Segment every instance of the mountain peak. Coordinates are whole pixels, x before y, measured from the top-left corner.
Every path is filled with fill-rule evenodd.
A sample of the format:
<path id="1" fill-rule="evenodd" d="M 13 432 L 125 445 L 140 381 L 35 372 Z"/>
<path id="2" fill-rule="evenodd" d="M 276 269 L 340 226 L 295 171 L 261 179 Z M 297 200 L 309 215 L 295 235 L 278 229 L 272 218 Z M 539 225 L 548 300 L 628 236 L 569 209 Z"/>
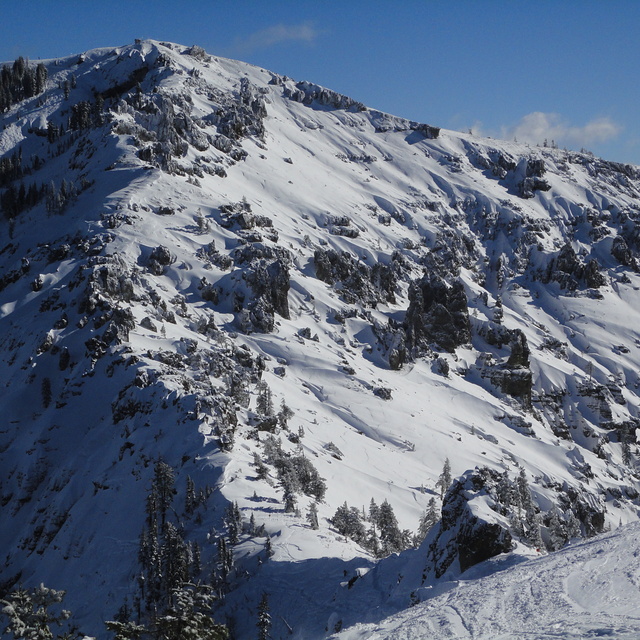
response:
<path id="1" fill-rule="evenodd" d="M 371 569 L 379 585 L 392 583 L 406 558 L 421 565 L 411 580 L 438 583 L 484 559 L 478 546 L 527 557 L 638 519 L 638 343 L 640 169 L 586 154 L 475 137 L 384 114 L 329 89 L 209 54 L 198 48 L 146 40 L 64 58 L 20 65 L 3 79 L 0 182 L 0 380 L 3 386 L 0 490 L 7 519 L 0 541 L 8 556 L 0 579 L 6 588 L 42 582 L 67 592 L 68 603 L 94 636 L 124 603 L 137 602 L 143 619 L 161 596 L 141 592 L 140 575 L 159 580 L 148 546 L 168 544 L 166 522 L 181 534 L 172 540 L 187 559 L 175 583 L 215 579 L 219 616 L 234 622 L 238 637 L 250 637 L 261 592 L 269 592 L 274 626 L 311 639 L 365 618 L 348 588 Z M 171 476 L 167 506 L 150 509 L 153 493 Z M 382 559 L 423 541 L 423 547 Z M 381 608 L 396 606 L 377 593 Z"/>

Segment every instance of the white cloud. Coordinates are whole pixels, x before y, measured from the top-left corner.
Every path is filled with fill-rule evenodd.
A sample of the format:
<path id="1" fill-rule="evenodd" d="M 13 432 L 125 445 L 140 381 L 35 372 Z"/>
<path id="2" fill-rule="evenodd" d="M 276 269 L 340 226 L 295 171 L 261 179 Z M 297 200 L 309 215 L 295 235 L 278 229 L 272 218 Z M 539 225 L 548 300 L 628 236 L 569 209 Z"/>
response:
<path id="1" fill-rule="evenodd" d="M 271 47 L 286 42 L 301 42 L 309 45 L 314 43 L 319 33 L 312 23 L 307 22 L 295 25 L 278 24 L 253 33 L 243 38 L 236 38 L 232 47 L 233 55 L 245 55 L 254 51 Z"/>
<path id="2" fill-rule="evenodd" d="M 524 116 L 516 125 L 508 127 L 502 127 L 500 136 L 504 139 L 511 139 L 515 138 L 519 141 L 540 144 L 546 139 L 549 143 L 553 140 L 558 144 L 573 147 L 582 147 L 605 142 L 617 137 L 623 128 L 607 117 L 596 118 L 581 127 L 569 125 L 559 114 L 553 113 L 533 112 Z"/>

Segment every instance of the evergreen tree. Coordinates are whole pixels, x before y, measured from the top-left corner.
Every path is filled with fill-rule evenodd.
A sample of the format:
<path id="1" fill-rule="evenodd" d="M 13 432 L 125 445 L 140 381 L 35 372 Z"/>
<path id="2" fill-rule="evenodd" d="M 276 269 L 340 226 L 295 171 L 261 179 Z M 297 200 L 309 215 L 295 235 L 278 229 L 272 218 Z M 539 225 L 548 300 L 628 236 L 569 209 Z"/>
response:
<path id="1" fill-rule="evenodd" d="M 296 490 L 296 480 L 294 475 L 290 473 L 287 473 L 282 476 L 283 495 L 284 509 L 286 513 L 293 513 L 296 511 L 297 503 L 297 499 L 295 494 Z"/>
<path id="2" fill-rule="evenodd" d="M 113 620 L 115 621 L 106 621 L 105 623 L 106 629 L 114 634 L 113 640 L 140 640 L 151 632 L 144 626 L 130 621 L 121 622 Z"/>
<path id="3" fill-rule="evenodd" d="M 372 496 L 370 503 L 368 516 L 369 520 L 374 523 L 377 522 L 379 513 L 379 508 Z"/>
<path id="4" fill-rule="evenodd" d="M 191 541 L 191 553 L 190 574 L 192 579 L 197 579 L 200 574 L 202 570 L 201 557 L 201 552 L 200 547 L 197 541 Z"/>
<path id="5" fill-rule="evenodd" d="M 557 508 L 554 507 L 549 514 L 548 531 L 548 541 L 547 548 L 551 551 L 555 551 L 561 548 L 566 543 L 567 539 L 566 529 L 559 516 Z"/>
<path id="6" fill-rule="evenodd" d="M 432 497 L 429 501 L 427 508 L 421 517 L 416 538 L 416 544 L 420 544 L 424 540 L 431 529 L 439 520 L 439 515 L 436 506 L 435 499 Z"/>
<path id="7" fill-rule="evenodd" d="M 382 552 L 385 556 L 395 552 L 402 551 L 405 547 L 403 534 L 399 529 L 396 517 L 392 507 L 386 498 L 379 508 L 378 518 L 376 523 L 380 531 L 380 537 Z"/>
<path id="8" fill-rule="evenodd" d="M 70 611 L 58 610 L 66 592 L 53 590 L 42 585 L 29 590 L 23 588 L 19 588 L 0 601 L 3 606 L 1 612 L 9 621 L 5 631 L 11 633 L 15 639 L 34 640 L 47 640 L 53 638 L 51 626 L 63 626 L 70 616 Z M 70 631 L 62 637 L 71 637 Z"/>
<path id="9" fill-rule="evenodd" d="M 580 522 L 576 516 L 572 509 L 569 509 L 565 515 L 567 539 L 570 540 L 581 537 L 582 534 Z"/>
<path id="10" fill-rule="evenodd" d="M 317 506 L 316 502 L 312 502 L 310 506 L 306 517 L 310 525 L 311 529 L 316 530 L 319 528 Z"/>
<path id="11" fill-rule="evenodd" d="M 260 458 L 258 453 L 254 451 L 253 458 L 253 464 L 256 470 L 256 474 L 258 479 L 266 479 L 268 475 L 268 468 Z"/>
<path id="12" fill-rule="evenodd" d="M 230 544 L 236 544 L 239 542 L 239 536 L 242 531 L 242 516 L 239 508 L 237 502 L 234 502 L 229 504 L 225 510 L 224 523 L 227 528 Z"/>
<path id="13" fill-rule="evenodd" d="M 256 407 L 258 414 L 268 417 L 273 416 L 274 412 L 271 390 L 266 382 L 261 381 L 258 386 L 259 390 Z"/>
<path id="14" fill-rule="evenodd" d="M 380 542 L 375 526 L 371 526 L 366 533 L 366 539 L 364 545 L 371 553 L 374 557 L 382 557 L 382 551 L 380 546 Z"/>
<path id="15" fill-rule="evenodd" d="M 519 501 L 517 497 L 517 491 L 515 486 L 509 477 L 507 472 L 505 470 L 496 486 L 496 496 L 497 500 L 504 508 L 504 513 L 512 506 L 517 505 Z"/>
<path id="16" fill-rule="evenodd" d="M 340 534 L 353 540 L 360 543 L 365 539 L 365 529 L 361 519 L 360 513 L 358 509 L 354 507 L 349 507 L 346 502 L 338 508 L 331 521 L 333 525 Z"/>
<path id="17" fill-rule="evenodd" d="M 188 475 L 186 483 L 185 506 L 185 514 L 189 516 L 193 514 L 198 505 L 194 481 Z"/>
<path id="18" fill-rule="evenodd" d="M 210 587 L 202 585 L 183 584 L 172 591 L 171 602 L 164 615 L 157 617 L 155 621 L 155 636 L 160 640 L 226 640 L 228 636 L 228 631 L 225 626 L 216 624 L 213 619 L 211 609 L 215 599 L 213 591 Z"/>
<path id="19" fill-rule="evenodd" d="M 228 581 L 228 577 L 232 570 L 234 561 L 233 554 L 233 550 L 224 536 L 221 536 L 218 540 L 218 572 L 223 584 L 226 585 Z"/>
<path id="20" fill-rule="evenodd" d="M 293 417 L 294 413 L 288 406 L 283 399 L 280 406 L 280 410 L 277 415 L 278 422 L 279 426 L 283 429 L 288 429 L 288 421 Z"/>
<path id="21" fill-rule="evenodd" d="M 452 480 L 451 470 L 450 463 L 448 458 L 446 458 L 444 464 L 443 469 L 436 484 L 436 486 L 440 488 L 440 496 L 442 500 L 446 492 L 451 484 Z"/>
<path id="22" fill-rule="evenodd" d="M 154 467 L 154 478 L 152 484 L 151 494 L 154 496 L 153 501 L 156 506 L 160 519 L 161 529 L 165 526 L 167 510 L 171 507 L 173 497 L 176 492 L 174 487 L 175 481 L 175 475 L 171 466 L 159 458 Z"/>
<path id="23" fill-rule="evenodd" d="M 270 637 L 270 632 L 272 624 L 268 599 L 268 595 L 263 592 L 258 608 L 258 618 L 257 622 L 258 634 L 258 640 L 268 640 Z"/>

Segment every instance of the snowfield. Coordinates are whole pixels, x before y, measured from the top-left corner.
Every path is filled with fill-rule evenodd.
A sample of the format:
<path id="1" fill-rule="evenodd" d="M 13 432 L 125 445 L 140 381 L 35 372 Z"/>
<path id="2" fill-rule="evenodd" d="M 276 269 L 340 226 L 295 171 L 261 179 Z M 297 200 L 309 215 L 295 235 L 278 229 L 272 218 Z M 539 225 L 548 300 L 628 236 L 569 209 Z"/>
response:
<path id="1" fill-rule="evenodd" d="M 152 581 L 160 592 L 187 580 L 214 583 L 218 598 L 213 613 L 239 639 L 256 637 L 256 610 L 263 593 L 269 596 L 273 638 L 364 638 L 640 637 L 637 627 L 637 524 L 640 513 L 640 169 L 569 151 L 475 137 L 380 113 L 330 90 L 180 45 L 149 40 L 44 62 L 49 75 L 43 93 L 14 103 L 0 118 L 0 192 L 4 208 L 0 228 L 0 550 L 0 595 L 22 583 L 67 590 L 65 604 L 86 634 L 106 639 L 103 623 L 121 612 L 143 620 L 153 607 Z M 173 470 L 172 504 L 163 514 L 176 530 L 171 547 L 151 498 L 160 461 Z M 431 504 L 437 516 L 424 542 L 416 533 Z M 397 521 L 387 528 L 374 513 L 386 502 Z M 334 516 L 346 502 L 347 525 L 339 527 Z M 37 193 L 32 207 L 24 203 L 31 184 Z M 452 477 L 442 480 L 447 459 Z"/>
<path id="2" fill-rule="evenodd" d="M 483 640 L 545 640 L 551 638 L 574 639 L 598 638 L 635 639 L 640 637 L 640 615 L 638 604 L 640 593 L 640 547 L 638 543 L 640 527 L 635 523 L 585 542 L 571 545 L 555 553 L 524 561 L 500 557 L 477 566 L 453 582 L 440 585 L 440 594 L 375 624 L 358 624 L 332 638 L 343 640 L 427 640 L 445 638 Z"/>

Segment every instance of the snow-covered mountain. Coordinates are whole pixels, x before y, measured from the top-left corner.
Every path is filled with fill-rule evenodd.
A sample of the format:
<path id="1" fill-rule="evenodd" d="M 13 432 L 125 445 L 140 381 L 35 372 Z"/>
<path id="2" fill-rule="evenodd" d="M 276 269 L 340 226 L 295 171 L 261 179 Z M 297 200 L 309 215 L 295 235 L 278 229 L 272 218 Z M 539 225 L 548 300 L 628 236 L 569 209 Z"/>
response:
<path id="1" fill-rule="evenodd" d="M 135 619 L 174 571 L 186 580 L 213 582 L 219 595 L 215 616 L 239 638 L 255 637 L 259 598 L 268 593 L 274 637 L 321 638 L 351 624 L 375 621 L 415 603 L 491 556 L 536 556 L 639 519 L 638 457 L 640 334 L 640 169 L 565 150 L 479 138 L 384 114 L 327 89 L 175 44 L 145 41 L 32 65 L 9 62 L 2 76 L 0 271 L 0 463 L 2 591 L 40 582 L 67 591 L 66 604 L 86 633 L 107 638 L 102 624 L 126 604 Z M 413 543 L 419 548 L 380 559 Z"/>

